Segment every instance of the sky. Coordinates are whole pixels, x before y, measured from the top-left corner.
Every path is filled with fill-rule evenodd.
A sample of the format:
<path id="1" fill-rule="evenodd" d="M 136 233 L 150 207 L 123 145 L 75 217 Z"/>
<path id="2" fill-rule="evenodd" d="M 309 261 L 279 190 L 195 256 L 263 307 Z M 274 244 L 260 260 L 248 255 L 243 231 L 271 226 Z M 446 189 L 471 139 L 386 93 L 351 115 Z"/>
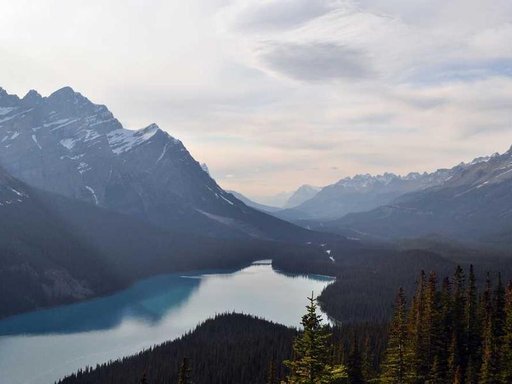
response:
<path id="1" fill-rule="evenodd" d="M 512 1 L 508 0 L 240 0 L 31 0 L 0 0 L 0 85 L 10 93 L 22 95 L 34 88 L 45 96 L 64 86 L 70 86 L 96 103 L 106 104 L 127 129 L 139 129 L 153 122 L 183 142 L 196 159 L 207 164 L 213 177 L 226 189 L 236 190 L 264 202 L 274 194 L 295 189 L 302 184 L 324 186 L 347 176 L 363 173 L 430 171 L 468 161 L 479 156 L 508 150 L 512 143 Z"/>

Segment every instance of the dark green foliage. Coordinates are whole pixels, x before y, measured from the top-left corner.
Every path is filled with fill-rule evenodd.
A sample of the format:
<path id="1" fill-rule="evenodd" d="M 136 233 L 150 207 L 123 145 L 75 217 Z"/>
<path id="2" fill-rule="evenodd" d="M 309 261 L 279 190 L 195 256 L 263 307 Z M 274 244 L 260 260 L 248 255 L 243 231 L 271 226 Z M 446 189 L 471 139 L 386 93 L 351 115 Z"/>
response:
<path id="1" fill-rule="evenodd" d="M 289 328 L 253 317 L 239 314 L 225 314 L 204 322 L 194 331 L 177 340 L 165 343 L 135 355 L 74 374 L 62 380 L 60 384 L 138 384 L 145 371 L 148 384 L 173 384 L 179 382 L 180 367 L 184 357 L 187 357 L 194 384 L 227 384 L 232 383 L 263 384 L 267 383 L 268 364 L 273 359 L 277 362 L 275 366 L 275 379 L 278 383 L 286 374 L 280 362 L 291 357 L 291 346 L 297 331 Z"/>
<path id="2" fill-rule="evenodd" d="M 389 338 L 384 361 L 382 366 L 381 383 L 386 384 L 402 384 L 406 383 L 407 377 L 411 372 L 408 368 L 407 363 L 406 346 L 408 341 L 407 322 L 407 312 L 405 294 L 401 287 L 395 300 L 394 313 L 390 327 Z"/>
<path id="3" fill-rule="evenodd" d="M 401 288 L 397 297 L 387 348 L 380 378 L 381 383 L 411 384 L 415 383 L 444 384 L 505 384 L 511 382 L 512 341 L 512 284 L 505 291 L 499 275 L 494 290 L 489 273 L 486 280 L 485 288 L 479 300 L 475 275 L 471 266 L 467 285 L 462 268 L 457 267 L 452 279 L 445 279 L 440 290 L 436 289 L 436 276 L 432 273 L 427 282 L 425 274 L 421 272 L 416 293 L 409 308 L 405 309 L 405 297 Z"/>
<path id="4" fill-rule="evenodd" d="M 333 368 L 330 364 L 331 360 L 329 341 L 332 335 L 327 327 L 322 324 L 321 316 L 317 312 L 317 306 L 316 299 L 313 295 L 308 298 L 309 302 L 306 313 L 302 318 L 303 331 L 298 335 L 293 344 L 293 359 L 285 361 L 285 365 L 289 368 L 290 372 L 285 382 L 289 384 L 330 384 L 334 382 Z"/>
<path id="5" fill-rule="evenodd" d="M 346 364 L 348 379 L 348 384 L 365 384 L 366 382 L 363 372 L 363 360 L 361 352 L 359 349 L 358 343 L 356 338 L 354 338 L 351 350 L 348 358 Z"/>
<path id="6" fill-rule="evenodd" d="M 267 375 L 267 377 L 266 384 L 276 384 L 278 383 L 277 380 L 275 363 L 274 359 L 272 359 L 269 364 Z"/>
<path id="7" fill-rule="evenodd" d="M 191 377 L 190 378 L 191 372 L 191 370 L 189 366 L 189 362 L 188 358 L 184 357 L 181 364 L 179 372 L 178 384 L 192 384 Z"/>
<path id="8" fill-rule="evenodd" d="M 501 366 L 502 370 L 501 374 L 503 383 L 512 383 L 512 282 L 510 282 L 507 287 L 506 291 L 505 312 L 504 335 L 502 345 L 503 352 L 502 357 L 502 364 Z"/>

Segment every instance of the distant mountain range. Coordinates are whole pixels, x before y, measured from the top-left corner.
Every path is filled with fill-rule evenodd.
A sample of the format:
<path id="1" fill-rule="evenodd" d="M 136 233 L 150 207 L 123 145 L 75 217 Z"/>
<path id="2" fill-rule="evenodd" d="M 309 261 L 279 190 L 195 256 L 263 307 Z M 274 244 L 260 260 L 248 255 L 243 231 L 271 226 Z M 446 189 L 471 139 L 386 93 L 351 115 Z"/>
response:
<path id="1" fill-rule="evenodd" d="M 291 209 L 280 211 L 275 215 L 284 219 L 293 221 L 310 220 L 327 220 L 339 218 L 350 213 L 367 211 L 389 203 L 400 196 L 407 193 L 421 190 L 440 185 L 471 165 L 488 161 L 491 157 L 480 157 L 468 164 L 462 163 L 450 169 L 440 169 L 431 173 L 420 173 L 414 172 L 404 176 L 388 173 L 374 176 L 367 174 L 362 174 L 342 179 L 336 183 L 323 188 L 307 200 Z"/>
<path id="2" fill-rule="evenodd" d="M 272 213 L 276 213 L 284 209 L 288 208 L 292 208 L 310 199 L 316 195 L 321 189 L 320 187 L 316 187 L 308 185 L 301 185 L 297 190 L 293 192 L 288 194 L 289 196 L 287 200 L 283 206 L 275 206 L 259 203 L 249 198 L 238 192 L 234 191 L 227 191 L 232 194 L 239 200 L 243 202 L 247 205 L 254 208 L 264 212 Z"/>
<path id="3" fill-rule="evenodd" d="M 335 220 L 325 220 L 311 226 L 336 233 L 353 234 L 383 238 L 393 238 L 416 237 L 436 234 L 466 241 L 498 246 L 512 243 L 512 149 L 504 153 L 478 159 L 468 164 L 461 164 L 449 170 L 431 174 L 433 182 L 425 183 L 422 187 L 396 197 L 390 201 L 366 212 L 352 213 Z"/>

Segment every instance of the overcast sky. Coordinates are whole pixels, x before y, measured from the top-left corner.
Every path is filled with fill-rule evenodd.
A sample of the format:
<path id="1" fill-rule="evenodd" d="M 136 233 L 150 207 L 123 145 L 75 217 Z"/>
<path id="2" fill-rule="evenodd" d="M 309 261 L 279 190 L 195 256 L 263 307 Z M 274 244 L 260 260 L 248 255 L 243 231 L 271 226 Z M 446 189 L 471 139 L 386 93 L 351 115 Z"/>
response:
<path id="1" fill-rule="evenodd" d="M 32 0 L 0 0 L 0 85 L 9 92 L 22 95 L 32 88 L 46 95 L 67 84 L 97 103 L 105 104 L 127 128 L 136 129 L 154 122 L 184 143 L 198 161 L 207 163 L 213 175 L 223 187 L 257 197 L 293 189 L 304 183 L 322 186 L 357 173 L 428 171 L 470 160 L 480 155 L 506 151 L 512 143 L 512 0 L 344 0 L 158 0 Z"/>

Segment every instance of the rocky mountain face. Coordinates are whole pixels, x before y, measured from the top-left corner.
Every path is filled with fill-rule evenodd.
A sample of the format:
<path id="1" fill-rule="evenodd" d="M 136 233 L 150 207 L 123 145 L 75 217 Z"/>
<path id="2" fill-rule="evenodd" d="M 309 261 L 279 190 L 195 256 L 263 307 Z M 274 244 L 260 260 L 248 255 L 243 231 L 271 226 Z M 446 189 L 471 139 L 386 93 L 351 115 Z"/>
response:
<path id="1" fill-rule="evenodd" d="M 468 164 L 462 163 L 450 169 L 440 169 L 431 173 L 410 173 L 405 176 L 396 175 L 392 173 L 374 176 L 367 174 L 344 178 L 334 184 L 325 187 L 312 198 L 297 206 L 292 210 L 279 213 L 280 217 L 293 220 L 302 219 L 325 220 L 339 218 L 349 213 L 367 211 L 389 203 L 400 196 L 411 192 L 418 191 L 441 185 L 471 165 L 487 161 L 489 157 L 481 157 Z"/>
<path id="2" fill-rule="evenodd" d="M 35 91 L 31 91 L 21 99 L 0 89 L 0 165 L 17 178 L 34 187 L 139 218 L 166 229 L 226 238 L 253 238 L 291 240 L 303 237 L 306 233 L 301 229 L 248 207 L 232 195 L 223 191 L 186 149 L 182 143 L 153 124 L 136 131 L 126 130 L 105 106 L 95 104 L 69 87 L 65 87 L 44 98 Z"/>
<path id="3" fill-rule="evenodd" d="M 449 178 L 435 186 L 403 195 L 392 202 L 367 212 L 350 214 L 338 220 L 324 223 L 325 227 L 336 232 L 354 231 L 375 236 L 398 238 L 422 236 L 432 234 L 439 234 L 469 241 L 503 244 L 512 242 L 512 175 L 512 149 L 501 155 L 496 154 L 490 157 L 477 159 L 471 163 L 462 165 L 454 168 Z"/>

